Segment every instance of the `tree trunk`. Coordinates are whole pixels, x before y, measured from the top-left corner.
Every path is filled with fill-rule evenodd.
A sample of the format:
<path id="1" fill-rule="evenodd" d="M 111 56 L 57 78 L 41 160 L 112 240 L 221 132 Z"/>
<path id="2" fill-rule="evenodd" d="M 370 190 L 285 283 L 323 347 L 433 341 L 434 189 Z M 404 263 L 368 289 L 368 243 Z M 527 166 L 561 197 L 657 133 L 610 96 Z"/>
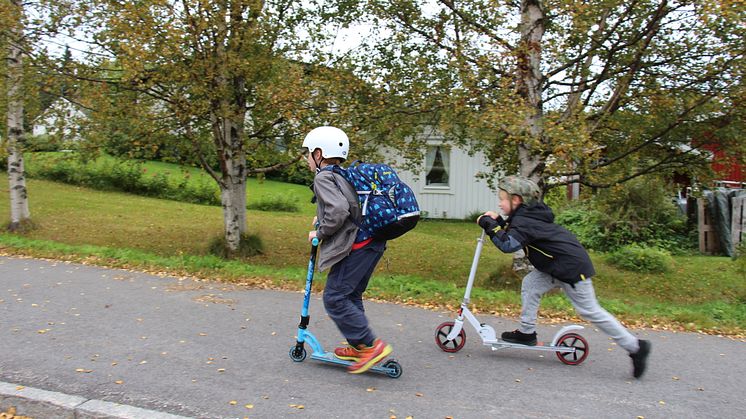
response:
<path id="1" fill-rule="evenodd" d="M 7 59 L 8 84 L 7 129 L 8 171 L 9 181 L 11 218 L 8 228 L 12 231 L 17 230 L 23 222 L 30 219 L 25 178 L 25 171 L 23 157 L 24 132 L 23 121 L 24 106 L 23 101 L 23 51 L 19 44 L 23 37 L 22 14 L 21 0 L 12 0 L 13 5 L 17 8 L 17 23 L 10 30 L 10 35 Z"/>
<path id="2" fill-rule="evenodd" d="M 517 91 L 529 110 L 525 120 L 525 131 L 529 141 L 518 145 L 519 174 L 540 183 L 545 165 L 543 154 L 539 150 L 537 146 L 544 142 L 542 83 L 544 79 L 541 72 L 542 48 L 542 40 L 545 30 L 545 12 L 539 0 L 522 0 L 521 5 L 521 43 L 518 50 L 517 69 Z M 524 252 L 520 251 L 513 254 L 513 270 L 517 272 L 528 272 L 533 268 Z"/>
<path id="3" fill-rule="evenodd" d="M 220 161 L 222 174 L 220 183 L 221 193 L 221 200 L 223 211 L 226 245 L 229 251 L 237 251 L 240 245 L 241 235 L 247 233 L 246 206 L 246 158 L 242 146 L 243 124 L 232 121 L 226 118 L 217 118 L 214 123 L 220 124 L 217 134 L 223 136 L 219 140 L 223 147 L 220 153 Z"/>
<path id="4" fill-rule="evenodd" d="M 542 89 L 543 77 L 541 71 L 541 44 L 545 29 L 545 12 L 539 0 L 523 0 L 521 6 L 521 45 L 518 51 L 517 87 L 519 96 L 524 100 L 530 112 L 525 121 L 525 126 L 530 142 L 520 144 L 518 149 L 520 166 L 520 174 L 538 182 L 541 178 L 544 167 L 543 155 L 538 150 L 536 146 L 543 142 L 543 108 Z"/>

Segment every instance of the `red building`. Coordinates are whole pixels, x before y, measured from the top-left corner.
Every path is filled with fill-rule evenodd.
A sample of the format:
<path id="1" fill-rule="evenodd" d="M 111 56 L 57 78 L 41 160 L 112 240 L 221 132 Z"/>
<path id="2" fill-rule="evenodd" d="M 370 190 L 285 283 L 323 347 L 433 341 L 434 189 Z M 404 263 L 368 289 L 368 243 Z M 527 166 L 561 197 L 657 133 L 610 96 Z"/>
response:
<path id="1" fill-rule="evenodd" d="M 704 148 L 713 153 L 713 157 L 711 166 L 716 175 L 716 180 L 721 181 L 732 182 L 736 184 L 746 182 L 746 168 L 735 161 L 735 158 L 727 157 L 717 146 L 709 145 L 705 145 Z"/>

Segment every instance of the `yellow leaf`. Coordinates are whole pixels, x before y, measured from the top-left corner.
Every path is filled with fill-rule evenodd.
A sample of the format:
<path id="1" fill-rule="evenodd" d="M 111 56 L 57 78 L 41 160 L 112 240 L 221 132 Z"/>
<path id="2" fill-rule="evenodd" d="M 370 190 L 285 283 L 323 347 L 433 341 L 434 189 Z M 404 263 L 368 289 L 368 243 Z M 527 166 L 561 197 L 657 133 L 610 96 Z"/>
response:
<path id="1" fill-rule="evenodd" d="M 231 405 L 237 405 L 237 401 L 233 400 L 228 403 Z"/>
<path id="2" fill-rule="evenodd" d="M 121 380 L 117 380 L 113 383 L 118 384 L 122 384 L 125 383 Z"/>
<path id="3" fill-rule="evenodd" d="M 75 370 L 76 372 L 83 373 L 88 373 L 92 372 L 92 370 L 80 368 L 79 368 Z"/>
<path id="4" fill-rule="evenodd" d="M 253 409 L 254 405 L 252 404 L 247 404 L 246 403 L 245 408 L 249 409 Z"/>

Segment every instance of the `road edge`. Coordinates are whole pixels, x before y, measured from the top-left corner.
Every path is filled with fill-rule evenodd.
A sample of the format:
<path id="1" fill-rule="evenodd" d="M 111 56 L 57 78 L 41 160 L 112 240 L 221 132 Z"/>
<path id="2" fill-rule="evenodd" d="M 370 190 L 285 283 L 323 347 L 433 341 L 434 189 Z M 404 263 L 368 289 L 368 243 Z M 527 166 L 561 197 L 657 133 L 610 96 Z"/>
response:
<path id="1" fill-rule="evenodd" d="M 0 411 L 6 411 L 11 407 L 15 407 L 18 415 L 39 419 L 52 417 L 63 419 L 189 419 L 188 417 L 150 410 L 132 406 L 92 399 L 15 384 L 0 381 Z"/>

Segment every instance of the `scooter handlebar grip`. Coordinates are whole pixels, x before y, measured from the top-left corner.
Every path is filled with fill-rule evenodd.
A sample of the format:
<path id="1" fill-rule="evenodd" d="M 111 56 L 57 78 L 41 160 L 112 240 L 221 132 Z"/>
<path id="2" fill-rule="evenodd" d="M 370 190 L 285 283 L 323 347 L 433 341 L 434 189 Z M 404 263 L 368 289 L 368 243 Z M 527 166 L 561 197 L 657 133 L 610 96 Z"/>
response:
<path id="1" fill-rule="evenodd" d="M 314 247 L 318 246 L 319 242 L 319 240 L 318 239 L 314 237 L 311 242 Z"/>

